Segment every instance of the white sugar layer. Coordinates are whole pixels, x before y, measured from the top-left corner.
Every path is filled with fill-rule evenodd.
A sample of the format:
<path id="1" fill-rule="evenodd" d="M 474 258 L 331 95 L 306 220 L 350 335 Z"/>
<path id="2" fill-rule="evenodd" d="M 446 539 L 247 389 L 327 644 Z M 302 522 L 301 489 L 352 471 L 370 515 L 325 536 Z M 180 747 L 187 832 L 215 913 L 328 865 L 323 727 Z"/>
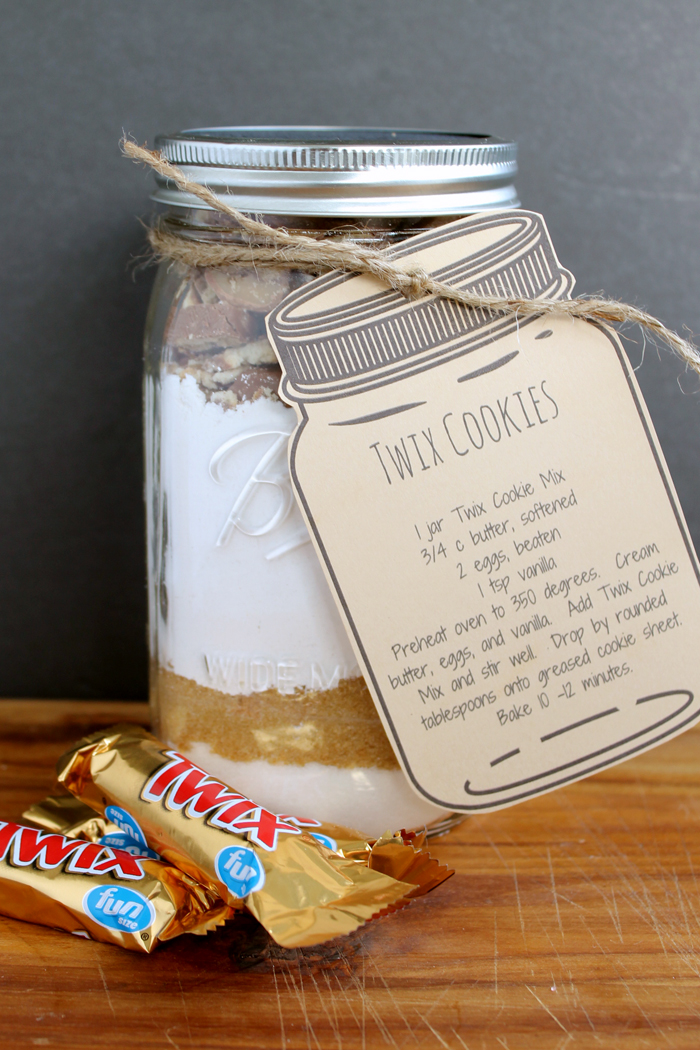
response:
<path id="1" fill-rule="evenodd" d="M 192 761 L 259 804 L 273 811 L 308 817 L 357 829 L 377 838 L 386 831 L 415 828 L 444 817 L 446 811 L 424 800 L 414 793 L 401 770 L 384 770 L 376 768 L 339 768 L 312 762 L 300 766 L 271 764 L 260 760 L 249 762 L 237 762 L 219 756 L 203 742 L 193 742 L 185 752 Z"/>

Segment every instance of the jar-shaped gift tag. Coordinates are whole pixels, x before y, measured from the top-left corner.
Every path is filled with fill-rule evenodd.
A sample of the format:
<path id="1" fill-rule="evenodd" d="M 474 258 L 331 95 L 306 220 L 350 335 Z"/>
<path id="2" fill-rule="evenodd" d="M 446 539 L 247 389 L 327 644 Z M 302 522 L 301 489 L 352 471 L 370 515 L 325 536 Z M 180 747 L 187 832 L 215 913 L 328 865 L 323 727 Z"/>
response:
<path id="1" fill-rule="evenodd" d="M 541 216 L 514 210 L 465 219 L 417 236 L 385 255 L 440 287 L 410 300 L 366 274 L 332 273 L 291 294 L 268 318 L 268 329 L 285 371 L 281 395 L 296 407 L 299 422 L 290 453 L 292 480 L 369 685 L 406 775 L 426 802 L 467 812 L 497 809 L 553 789 L 639 753 L 681 732 L 700 717 L 700 680 L 696 653 L 700 614 L 700 569 L 673 487 L 631 367 L 614 331 L 550 308 L 553 300 L 568 298 L 573 276 L 559 265 Z M 518 299 L 520 311 L 464 307 L 464 296 Z M 551 301 L 538 314 L 537 299 Z"/>

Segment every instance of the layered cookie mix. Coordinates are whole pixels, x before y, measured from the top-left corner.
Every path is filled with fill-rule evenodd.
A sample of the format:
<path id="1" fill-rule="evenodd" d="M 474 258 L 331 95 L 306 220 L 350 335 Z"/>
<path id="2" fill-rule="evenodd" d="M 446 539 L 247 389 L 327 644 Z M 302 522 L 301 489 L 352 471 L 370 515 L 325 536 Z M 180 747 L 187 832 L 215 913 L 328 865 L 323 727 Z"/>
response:
<path id="1" fill-rule="evenodd" d="M 228 270 L 183 270 L 164 329 L 165 352 L 161 375 L 148 378 L 147 401 L 161 445 L 150 448 L 151 467 L 160 476 L 153 488 L 161 495 L 152 509 L 157 540 L 151 549 L 153 688 L 160 735 L 195 761 L 276 812 L 312 812 L 318 819 L 360 827 L 369 833 L 419 825 L 445 814 L 413 793 L 401 772 L 368 692 L 291 491 L 287 462 L 287 440 L 295 425 L 295 414 L 278 397 L 280 370 L 265 333 L 264 316 L 307 277 L 294 271 L 239 268 Z"/>

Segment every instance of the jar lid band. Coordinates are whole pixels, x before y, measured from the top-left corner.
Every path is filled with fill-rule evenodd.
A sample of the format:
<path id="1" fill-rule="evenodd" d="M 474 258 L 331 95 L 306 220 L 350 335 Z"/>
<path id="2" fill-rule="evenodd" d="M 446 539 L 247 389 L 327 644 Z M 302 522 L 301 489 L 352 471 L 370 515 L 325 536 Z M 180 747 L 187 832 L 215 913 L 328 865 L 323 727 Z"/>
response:
<path id="1" fill-rule="evenodd" d="M 265 214 L 350 217 L 441 216 L 515 207 L 519 204 L 513 180 L 517 171 L 516 144 L 489 136 L 434 131 L 322 127 L 227 127 L 188 130 L 156 138 L 156 147 L 192 180 L 201 182 L 241 211 Z M 152 199 L 171 206 L 204 208 L 200 201 L 157 174 L 157 187 Z"/>

